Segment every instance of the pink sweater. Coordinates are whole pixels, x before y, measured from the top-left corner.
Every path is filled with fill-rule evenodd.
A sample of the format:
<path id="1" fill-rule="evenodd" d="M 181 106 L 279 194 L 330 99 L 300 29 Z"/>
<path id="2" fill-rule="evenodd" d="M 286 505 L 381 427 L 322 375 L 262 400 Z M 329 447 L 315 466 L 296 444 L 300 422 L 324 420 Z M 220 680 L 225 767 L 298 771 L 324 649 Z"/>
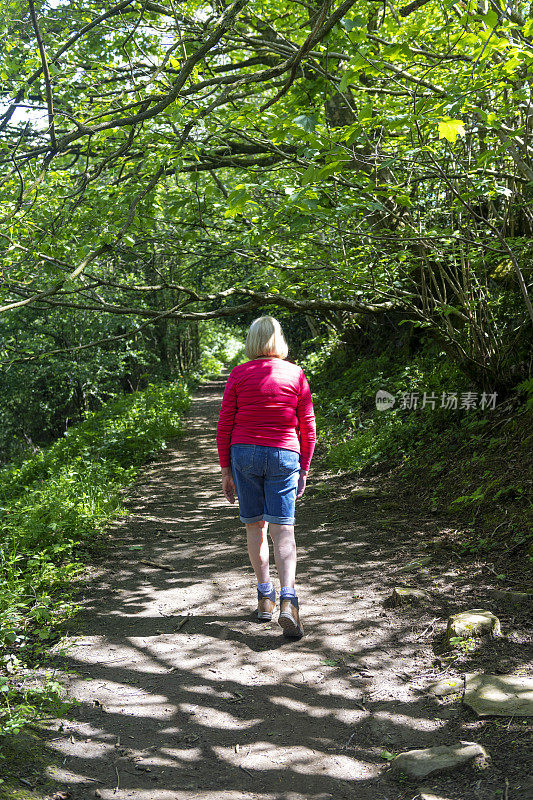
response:
<path id="1" fill-rule="evenodd" d="M 293 363 L 274 357 L 252 360 L 233 369 L 226 385 L 217 430 L 217 444 L 221 467 L 230 467 L 230 445 L 235 444 L 254 444 L 284 448 L 300 453 L 300 465 L 302 470 L 308 470 L 314 450 L 316 437 L 315 416 L 309 386 L 302 369 Z"/>

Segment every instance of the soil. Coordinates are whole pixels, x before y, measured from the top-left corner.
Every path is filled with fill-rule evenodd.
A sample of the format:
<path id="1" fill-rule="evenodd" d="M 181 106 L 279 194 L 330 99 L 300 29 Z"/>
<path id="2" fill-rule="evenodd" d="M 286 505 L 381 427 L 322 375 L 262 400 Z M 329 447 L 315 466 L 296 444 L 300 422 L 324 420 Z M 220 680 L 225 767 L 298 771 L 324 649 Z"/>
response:
<path id="1" fill-rule="evenodd" d="M 528 609 L 491 596 L 499 581 L 482 563 L 458 561 L 447 541 L 457 535 L 447 522 L 397 494 L 394 481 L 374 477 L 361 480 L 320 472 L 320 458 L 313 465 L 306 494 L 297 507 L 298 589 L 305 635 L 300 641 L 285 640 L 277 623 L 255 622 L 256 591 L 238 511 L 222 497 L 214 434 L 224 383 L 220 378 L 199 388 L 190 412 L 185 434 L 145 470 L 127 500 L 128 515 L 112 525 L 105 563 L 97 564 L 88 578 L 83 606 L 62 646 L 61 663 L 74 704 L 67 719 L 55 721 L 45 735 L 56 764 L 50 774 L 57 797 L 150 800 L 338 800 L 411 800 L 432 794 L 436 800 L 526 800 L 533 797 L 530 724 L 526 718 L 479 718 L 461 703 L 460 693 L 439 700 L 427 691 L 439 679 L 475 671 L 531 674 L 531 642 L 527 635 Z M 488 763 L 470 765 L 419 783 L 391 773 L 390 756 L 410 749 L 457 743 L 462 740 L 483 744 L 491 757 Z M 470 644 L 450 655 L 441 644 L 449 613 L 486 607 L 500 616 L 503 637 Z M 395 586 L 413 586 L 429 592 L 429 603 L 392 607 L 386 602 Z M 361 500 L 350 493 L 358 486 L 377 487 L 378 495 Z"/>

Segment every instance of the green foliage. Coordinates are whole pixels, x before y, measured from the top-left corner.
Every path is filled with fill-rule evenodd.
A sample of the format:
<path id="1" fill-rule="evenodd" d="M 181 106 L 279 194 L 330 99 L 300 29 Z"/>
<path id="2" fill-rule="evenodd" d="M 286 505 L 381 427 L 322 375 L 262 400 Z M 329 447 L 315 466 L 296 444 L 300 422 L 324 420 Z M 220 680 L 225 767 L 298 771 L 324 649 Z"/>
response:
<path id="1" fill-rule="evenodd" d="M 113 339 L 131 329 L 131 324 L 105 315 L 55 310 L 40 314 L 33 309 L 22 308 L 8 314 L 0 314 L 0 359 L 5 365 L 0 371 L 0 393 L 3 401 L 0 407 L 0 464 L 29 453 L 62 435 L 69 426 L 81 420 L 90 411 L 96 410 L 114 397 L 144 388 L 150 383 L 168 379 L 190 368 L 193 343 L 190 328 L 186 325 L 170 325 L 161 320 L 153 331 L 144 331 L 133 338 Z"/>
<path id="2" fill-rule="evenodd" d="M 200 329 L 200 350 L 201 354 L 199 367 L 202 375 L 219 375 L 227 369 L 233 367 L 241 359 L 244 347 L 240 333 L 235 327 L 218 322 L 219 323 L 202 323 Z"/>
<path id="3" fill-rule="evenodd" d="M 407 362 L 389 349 L 378 354 L 359 357 L 354 365 L 349 353 L 344 348 L 332 349 L 332 343 L 328 341 L 324 350 L 315 352 L 305 363 L 318 394 L 316 408 L 321 438 L 329 444 L 328 461 L 331 467 L 346 470 L 359 470 L 383 462 L 393 466 L 406 458 L 422 436 L 437 436 L 445 426 L 455 422 L 449 411 L 438 407 L 439 400 L 433 410 L 430 405 L 422 406 L 424 392 L 440 397 L 441 392 L 468 388 L 461 385 L 465 377 L 431 345 Z M 395 407 L 385 411 L 377 410 L 375 400 L 376 392 L 381 389 L 387 391 L 395 397 Z M 417 409 L 400 408 L 401 397 L 413 393 L 418 395 Z"/>
<path id="4" fill-rule="evenodd" d="M 8 676 L 0 676 L 0 736 L 19 733 L 29 721 L 34 720 L 44 713 L 61 715 L 68 709 L 69 703 L 63 700 L 61 684 L 50 675 L 45 675 L 42 680 L 38 681 L 31 675 L 21 674 L 21 667 Z"/>
<path id="5" fill-rule="evenodd" d="M 533 411 L 533 378 L 531 378 L 519 384 L 517 387 L 518 392 L 526 396 L 526 407 L 528 411 Z"/>
<path id="6" fill-rule="evenodd" d="M 524 1 L 495 11 L 471 3 L 459 10 L 433 0 L 401 19 L 392 7 L 362 0 L 337 21 L 331 6 L 316 31 L 305 4 L 250 0 L 224 28 L 216 25 L 229 6 L 184 0 L 179 18 L 165 5 L 114 7 L 98 20 L 99 4 L 80 8 L 61 3 L 39 7 L 39 22 L 49 58 L 57 147 L 44 108 L 47 93 L 26 7 L 7 4 L 2 30 L 2 177 L 0 249 L 5 267 L 0 296 L 8 307 L 35 298 L 31 306 L 11 310 L 2 362 L 12 364 L 0 450 L 12 439 L 37 441 L 22 399 L 25 382 L 29 385 L 29 401 L 54 437 L 83 410 L 94 409 L 113 392 L 113 348 L 121 352 L 115 375 L 136 389 L 141 374 L 161 367 L 163 378 L 189 369 L 200 354 L 193 328 L 198 319 L 242 317 L 258 307 L 308 302 L 308 312 L 340 330 L 351 310 L 404 312 L 429 330 L 472 380 L 495 379 L 508 388 L 528 377 L 531 330 L 524 301 L 531 274 L 531 166 L 523 133 L 530 123 L 531 19 Z M 41 359 L 18 375 L 14 362 L 64 348 L 77 355 L 46 368 Z M 204 352 L 205 368 L 217 371 L 224 359 Z M 101 339 L 109 340 L 92 360 L 85 349 Z M 287 53 L 300 53 L 297 71 Z"/>
<path id="7" fill-rule="evenodd" d="M 139 467 L 158 452 L 168 439 L 181 433 L 183 414 L 189 403 L 188 389 L 181 380 L 166 385 L 154 386 L 113 400 L 97 412 L 90 413 L 82 423 L 69 429 L 61 439 L 27 459 L 0 472 L 0 522 L 2 534 L 0 549 L 0 646 L 3 650 L 0 692 L 4 702 L 0 710 L 0 732 L 17 730 L 29 718 L 58 695 L 48 680 L 41 688 L 23 689 L 19 679 L 27 661 L 39 661 L 59 622 L 71 613 L 73 607 L 65 600 L 64 590 L 83 568 L 83 556 L 97 545 L 98 537 L 109 520 L 121 512 L 121 491 L 133 481 Z"/>
<path id="8" fill-rule="evenodd" d="M 402 485 L 416 488 L 417 497 L 425 499 L 428 511 L 446 514 L 463 522 L 463 536 L 457 547 L 465 553 L 478 553 L 505 548 L 524 549 L 533 541 L 533 461 L 533 432 L 530 426 L 532 383 L 526 380 L 518 387 L 520 391 L 502 403 L 498 396 L 495 408 L 451 409 L 439 406 L 440 392 L 466 392 L 475 388 L 466 382 L 464 375 L 429 342 L 425 341 L 410 357 L 402 350 L 367 337 L 360 340 L 358 354 L 344 342 L 313 342 L 313 352 L 303 363 L 311 379 L 317 413 L 319 441 L 328 446 L 327 458 L 330 468 L 351 471 L 385 472 L 395 467 L 395 479 Z M 397 399 L 395 405 L 387 410 L 377 410 L 374 393 L 380 389 L 386 390 Z M 417 408 L 398 408 L 398 401 L 402 393 L 419 395 Z M 421 405 L 424 392 L 436 395 L 435 408 Z"/>

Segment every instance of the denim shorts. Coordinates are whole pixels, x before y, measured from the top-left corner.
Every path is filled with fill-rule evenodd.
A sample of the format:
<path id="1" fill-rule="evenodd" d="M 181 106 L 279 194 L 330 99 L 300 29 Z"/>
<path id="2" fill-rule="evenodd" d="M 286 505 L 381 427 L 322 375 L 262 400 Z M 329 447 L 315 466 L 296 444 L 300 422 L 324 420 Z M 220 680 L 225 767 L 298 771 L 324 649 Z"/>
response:
<path id="1" fill-rule="evenodd" d="M 291 450 L 268 446 L 249 444 L 235 444 L 230 447 L 232 472 L 239 504 L 239 518 L 244 524 L 262 520 L 279 524 L 293 525 L 295 518 L 295 505 L 300 466 L 299 453 Z"/>

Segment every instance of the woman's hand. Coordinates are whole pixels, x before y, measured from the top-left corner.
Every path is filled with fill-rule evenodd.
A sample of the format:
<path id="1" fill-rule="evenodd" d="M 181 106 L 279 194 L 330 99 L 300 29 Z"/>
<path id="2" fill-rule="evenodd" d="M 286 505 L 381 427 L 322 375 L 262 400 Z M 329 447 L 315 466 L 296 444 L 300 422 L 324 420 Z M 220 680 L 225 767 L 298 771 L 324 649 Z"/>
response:
<path id="1" fill-rule="evenodd" d="M 296 500 L 299 500 L 303 495 L 305 491 L 306 486 L 307 472 L 305 471 L 301 470 L 299 476 L 297 490 Z"/>
<path id="2" fill-rule="evenodd" d="M 235 494 L 236 492 L 232 474 L 230 468 L 222 468 L 222 487 L 224 495 L 231 504 L 235 504 Z"/>

